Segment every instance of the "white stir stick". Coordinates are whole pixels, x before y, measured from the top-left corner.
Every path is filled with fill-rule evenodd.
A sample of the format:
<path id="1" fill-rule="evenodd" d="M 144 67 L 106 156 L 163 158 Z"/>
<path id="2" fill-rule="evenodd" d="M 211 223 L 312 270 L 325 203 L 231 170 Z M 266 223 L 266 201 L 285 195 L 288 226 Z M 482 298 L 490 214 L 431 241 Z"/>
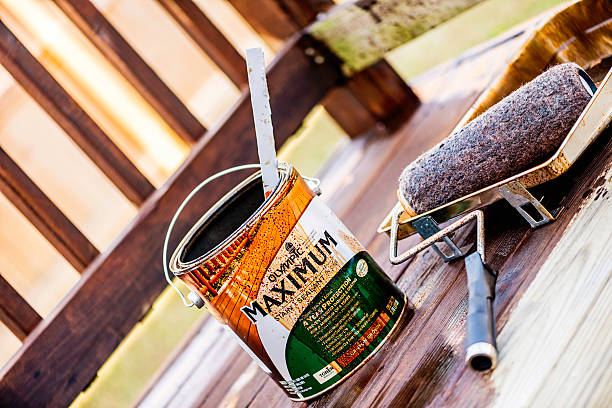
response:
<path id="1" fill-rule="evenodd" d="M 246 49 L 246 58 L 248 77 L 257 143 L 259 159 L 260 160 L 264 193 L 266 198 L 273 191 L 280 181 L 275 146 L 271 116 L 271 111 L 265 71 L 264 55 L 262 49 L 257 48 Z"/>

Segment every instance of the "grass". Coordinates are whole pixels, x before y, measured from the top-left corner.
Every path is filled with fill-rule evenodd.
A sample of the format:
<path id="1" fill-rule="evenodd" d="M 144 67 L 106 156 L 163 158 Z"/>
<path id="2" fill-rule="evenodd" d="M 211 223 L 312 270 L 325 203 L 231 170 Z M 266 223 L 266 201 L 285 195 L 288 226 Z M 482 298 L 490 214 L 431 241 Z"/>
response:
<path id="1" fill-rule="evenodd" d="M 435 29 L 425 33 L 414 40 L 388 53 L 387 60 L 405 80 L 409 80 L 430 68 L 459 55 L 473 46 L 490 39 L 510 29 L 514 26 L 551 8 L 564 2 L 559 0 L 487 0 L 471 8 Z"/>
<path id="2" fill-rule="evenodd" d="M 323 108 L 319 106 L 312 111 L 305 119 L 304 124 L 300 130 L 288 140 L 278 153 L 279 159 L 291 163 L 303 176 L 316 176 L 321 167 L 333 152 L 338 144 L 347 137 L 345 133 L 339 126 Z"/>
<path id="3" fill-rule="evenodd" d="M 104 408 L 129 407 L 137 399 L 144 388 L 169 355 L 198 320 L 202 318 L 205 311 L 194 308 L 185 308 L 176 293 L 168 287 L 162 293 L 154 304 L 152 309 L 147 315 L 129 334 L 98 372 L 98 378 L 73 402 L 72 407 Z"/>
<path id="4" fill-rule="evenodd" d="M 185 308 L 175 294 L 167 289 L 162 293 L 149 314 L 125 339 L 101 369 L 97 378 L 90 387 L 75 400 L 73 407 L 91 408 L 128 407 L 136 400 L 145 386 L 175 347 L 205 312 Z M 470 9 L 459 16 L 390 53 L 388 59 L 401 76 L 407 80 L 444 61 L 460 54 L 476 44 L 485 41 L 534 16 L 562 2 L 558 0 L 488 0 Z M 285 145 L 279 153 L 280 158 L 292 163 L 303 174 L 308 176 L 315 175 L 341 141 L 346 137 L 338 126 L 322 108 L 316 108 L 307 118 L 303 127 Z"/>

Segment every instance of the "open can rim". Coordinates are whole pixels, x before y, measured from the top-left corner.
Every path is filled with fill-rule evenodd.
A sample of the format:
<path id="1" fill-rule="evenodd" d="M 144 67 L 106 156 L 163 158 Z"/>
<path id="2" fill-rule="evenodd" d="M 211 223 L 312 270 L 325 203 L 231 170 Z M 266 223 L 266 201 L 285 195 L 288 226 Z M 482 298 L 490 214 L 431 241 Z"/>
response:
<path id="1" fill-rule="evenodd" d="M 231 203 L 238 193 L 261 177 L 261 170 L 258 170 L 249 176 L 229 191 L 199 218 L 181 240 L 171 256 L 169 263 L 169 267 L 172 273 L 177 276 L 188 273 L 192 270 L 208 260 L 224 248 L 231 242 L 236 239 L 239 234 L 268 210 L 291 177 L 293 166 L 284 162 L 279 162 L 279 168 L 280 182 L 273 191 L 251 215 L 239 226 L 236 229 L 210 250 L 194 259 L 184 262 L 183 257 L 189 244 L 207 223 L 212 220 L 214 216 L 226 206 Z"/>

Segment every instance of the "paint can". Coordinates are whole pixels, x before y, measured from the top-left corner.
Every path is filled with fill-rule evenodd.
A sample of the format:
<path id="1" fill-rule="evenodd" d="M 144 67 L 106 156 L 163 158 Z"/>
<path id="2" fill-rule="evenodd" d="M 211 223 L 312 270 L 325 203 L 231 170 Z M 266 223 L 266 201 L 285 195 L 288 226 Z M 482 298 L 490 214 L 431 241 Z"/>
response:
<path id="1" fill-rule="evenodd" d="M 260 174 L 256 173 L 244 180 L 207 211 L 181 241 L 170 261 L 170 270 L 203 299 L 209 311 L 221 322 L 229 326 L 247 352 L 257 361 L 261 368 L 275 379 L 293 401 L 304 401 L 317 396 L 335 386 L 366 362 L 380 347 L 398 325 L 406 304 L 405 296 L 385 274 L 364 248 L 291 165 L 279 163 L 281 181 L 271 195 L 264 200 Z"/>

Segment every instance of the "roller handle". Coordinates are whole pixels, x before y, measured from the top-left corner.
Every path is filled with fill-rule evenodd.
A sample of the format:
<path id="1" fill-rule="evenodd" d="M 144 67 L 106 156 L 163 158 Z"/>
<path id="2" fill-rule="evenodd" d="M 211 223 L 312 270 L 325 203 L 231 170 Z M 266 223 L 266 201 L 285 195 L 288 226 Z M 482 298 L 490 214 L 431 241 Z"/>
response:
<path id="1" fill-rule="evenodd" d="M 495 297 L 496 274 L 482 259 L 479 252 L 475 252 L 465 258 L 466 271 L 468 282 L 468 304 L 466 346 L 466 362 L 468 366 L 476 371 L 486 371 L 495 368 L 497 360 L 496 331 L 492 305 Z"/>

